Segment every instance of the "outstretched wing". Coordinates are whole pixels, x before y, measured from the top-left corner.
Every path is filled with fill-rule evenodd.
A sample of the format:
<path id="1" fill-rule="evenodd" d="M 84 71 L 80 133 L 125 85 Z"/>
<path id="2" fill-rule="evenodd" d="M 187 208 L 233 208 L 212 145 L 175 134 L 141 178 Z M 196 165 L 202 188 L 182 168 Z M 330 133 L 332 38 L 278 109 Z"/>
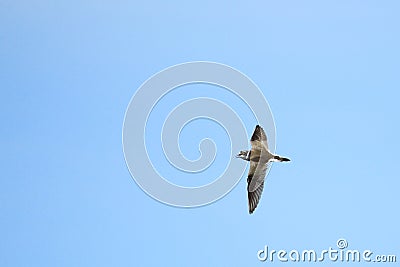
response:
<path id="1" fill-rule="evenodd" d="M 257 206 L 258 206 L 264 186 L 264 181 L 269 164 L 262 163 L 251 161 L 250 163 L 250 167 L 247 180 L 248 185 L 247 187 L 248 195 L 248 199 L 249 213 L 252 214 Z"/>
<path id="2" fill-rule="evenodd" d="M 256 127 L 254 131 L 250 141 L 251 141 L 252 149 L 257 149 L 261 150 L 264 149 L 268 150 L 267 136 L 266 135 L 262 127 L 258 125 L 256 125 Z"/>
<path id="3" fill-rule="evenodd" d="M 249 214 L 253 213 L 258 204 L 262 194 L 264 186 L 264 181 L 269 164 L 267 164 L 269 159 L 271 155 L 268 150 L 267 137 L 262 127 L 257 124 L 250 141 L 252 147 L 250 157 L 250 167 L 247 180 L 248 186 L 247 185 L 248 196 Z"/>

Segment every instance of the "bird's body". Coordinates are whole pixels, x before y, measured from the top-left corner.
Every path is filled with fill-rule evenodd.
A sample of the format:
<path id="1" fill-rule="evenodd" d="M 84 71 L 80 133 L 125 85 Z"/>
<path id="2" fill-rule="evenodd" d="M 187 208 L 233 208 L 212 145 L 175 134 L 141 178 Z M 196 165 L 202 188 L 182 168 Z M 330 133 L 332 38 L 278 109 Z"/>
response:
<path id="1" fill-rule="evenodd" d="M 290 161 L 290 159 L 276 155 L 272 154 L 268 148 L 267 138 L 263 128 L 257 125 L 251 138 L 251 145 L 252 147 L 250 151 L 245 150 L 240 152 L 237 157 L 250 162 L 250 167 L 247 180 L 247 184 L 249 212 L 250 214 L 253 213 L 259 202 L 264 186 L 264 182 L 267 170 L 270 162 L 281 162 Z"/>

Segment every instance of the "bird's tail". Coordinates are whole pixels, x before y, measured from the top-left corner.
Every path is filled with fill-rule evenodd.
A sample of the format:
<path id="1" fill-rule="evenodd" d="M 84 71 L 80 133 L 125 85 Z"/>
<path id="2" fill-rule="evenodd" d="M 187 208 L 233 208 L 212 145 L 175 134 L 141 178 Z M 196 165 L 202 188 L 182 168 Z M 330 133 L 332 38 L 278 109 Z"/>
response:
<path id="1" fill-rule="evenodd" d="M 281 157 L 281 156 L 276 155 L 275 154 L 274 159 L 280 162 L 286 162 L 290 161 L 290 159 L 285 157 Z"/>

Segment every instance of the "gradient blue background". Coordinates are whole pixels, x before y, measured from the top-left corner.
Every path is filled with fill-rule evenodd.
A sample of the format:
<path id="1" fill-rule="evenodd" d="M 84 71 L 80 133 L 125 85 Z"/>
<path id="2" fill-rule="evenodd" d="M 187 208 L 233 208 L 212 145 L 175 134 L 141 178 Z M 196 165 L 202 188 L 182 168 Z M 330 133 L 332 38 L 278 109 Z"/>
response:
<path id="1" fill-rule="evenodd" d="M 201 1 L 197 3 L 114 1 L 22 1 L 0 0 L 0 114 L 1 118 L 0 241 L 0 266 L 259 266 L 272 264 L 257 261 L 257 251 L 267 245 L 274 249 L 324 249 L 335 247 L 337 238 L 345 237 L 351 249 L 370 249 L 379 254 L 395 254 L 399 257 L 399 187 L 398 160 L 400 64 L 400 6 L 398 1 L 261 1 L 239 4 L 230 2 Z M 124 112 L 134 92 L 151 75 L 171 65 L 194 60 L 207 60 L 228 64 L 249 76 L 262 89 L 274 114 L 277 130 L 277 152 L 292 158 L 291 164 L 274 164 L 268 177 L 261 203 L 253 215 L 248 215 L 245 176 L 229 195 L 214 204 L 194 209 L 183 209 L 166 206 L 147 196 L 133 181 L 125 165 L 121 141 Z M 189 137 L 197 128 L 211 123 L 198 121 L 186 129 L 180 142 L 188 158 L 197 156 L 197 144 Z M 222 156 L 227 141 L 224 132 L 214 124 L 211 129 Z M 208 181 L 219 168 L 215 167 L 204 179 Z M 254 126 L 252 120 L 245 120 L 249 132 Z M 155 160 L 164 160 L 164 156 L 154 153 Z M 226 162 L 223 157 L 218 163 L 222 168 Z"/>

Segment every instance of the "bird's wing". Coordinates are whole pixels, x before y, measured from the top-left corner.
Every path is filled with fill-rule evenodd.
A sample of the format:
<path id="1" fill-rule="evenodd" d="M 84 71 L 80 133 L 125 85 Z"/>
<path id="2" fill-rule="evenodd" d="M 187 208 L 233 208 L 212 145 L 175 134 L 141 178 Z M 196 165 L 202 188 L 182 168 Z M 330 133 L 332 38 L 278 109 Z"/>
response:
<path id="1" fill-rule="evenodd" d="M 250 162 L 250 167 L 247 180 L 248 185 L 247 187 L 248 195 L 248 199 L 249 213 L 252 214 L 257 206 L 261 197 L 262 192 L 263 192 L 264 185 L 264 181 L 269 164 L 262 163 L 251 161 Z"/>
<path id="2" fill-rule="evenodd" d="M 265 149 L 268 150 L 267 136 L 266 135 L 262 127 L 258 125 L 256 125 L 256 127 L 251 138 L 251 143 L 252 149 L 257 149 L 261 150 Z"/>

